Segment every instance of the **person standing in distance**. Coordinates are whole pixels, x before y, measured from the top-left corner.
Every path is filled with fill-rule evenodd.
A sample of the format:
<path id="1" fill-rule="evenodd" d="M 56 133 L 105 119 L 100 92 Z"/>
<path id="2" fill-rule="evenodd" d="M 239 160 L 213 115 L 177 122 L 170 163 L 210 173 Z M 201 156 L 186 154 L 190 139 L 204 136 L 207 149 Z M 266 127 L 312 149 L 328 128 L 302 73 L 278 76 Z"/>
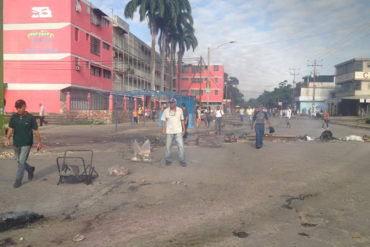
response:
<path id="1" fill-rule="evenodd" d="M 286 126 L 289 128 L 291 128 L 291 124 L 290 122 L 292 114 L 292 111 L 290 107 L 288 107 L 286 111 L 285 118 L 286 116 Z"/>
<path id="2" fill-rule="evenodd" d="M 263 111 L 263 107 L 261 106 L 259 106 L 258 110 L 254 112 L 253 119 L 251 129 L 255 128 L 256 138 L 256 148 L 259 149 L 263 146 L 263 139 L 265 127 L 265 120 L 268 124 L 270 128 L 271 126 L 270 121 L 269 121 L 267 113 Z"/>
<path id="3" fill-rule="evenodd" d="M 181 166 L 185 167 L 186 165 L 183 137 L 185 134 L 185 125 L 183 111 L 182 109 L 176 106 L 176 102 L 177 102 L 175 98 L 171 98 L 169 102 L 170 106 L 164 110 L 161 120 L 162 122 L 162 131 L 163 135 L 166 135 L 166 148 L 165 155 L 166 165 L 171 165 L 172 161 L 172 157 L 171 150 L 174 139 L 178 148 L 179 161 Z M 167 127 L 166 125 L 167 122 Z"/>
<path id="4" fill-rule="evenodd" d="M 15 155 L 18 165 L 18 170 L 16 176 L 16 180 L 13 186 L 14 188 L 18 188 L 22 185 L 22 181 L 24 174 L 25 169 L 28 173 L 28 179 L 32 180 L 34 175 L 35 167 L 30 166 L 27 162 L 28 157 L 33 143 L 33 133 L 34 133 L 38 142 L 37 149 L 39 151 L 42 147 L 41 138 L 38 130 L 38 126 L 35 117 L 30 114 L 26 111 L 26 102 L 20 99 L 16 101 L 15 106 L 17 113 L 13 114 L 10 120 L 9 125 L 9 129 L 5 143 L 5 146 L 9 146 L 11 137 L 13 134 L 13 142 Z"/>
<path id="5" fill-rule="evenodd" d="M 45 115 L 45 109 L 44 105 L 40 103 L 39 105 L 40 109 L 39 113 L 40 121 L 40 127 L 43 126 Z"/>
<path id="6" fill-rule="evenodd" d="M 222 124 L 224 116 L 224 112 L 223 111 L 220 107 L 221 106 L 217 106 L 217 109 L 215 113 L 215 127 L 216 135 L 221 135 Z"/>
<path id="7" fill-rule="evenodd" d="M 185 126 L 185 133 L 183 137 L 183 138 L 187 138 L 188 132 L 187 132 L 189 121 L 189 113 L 187 109 L 185 104 L 183 103 L 182 103 L 181 107 L 183 111 L 184 120 Z"/>

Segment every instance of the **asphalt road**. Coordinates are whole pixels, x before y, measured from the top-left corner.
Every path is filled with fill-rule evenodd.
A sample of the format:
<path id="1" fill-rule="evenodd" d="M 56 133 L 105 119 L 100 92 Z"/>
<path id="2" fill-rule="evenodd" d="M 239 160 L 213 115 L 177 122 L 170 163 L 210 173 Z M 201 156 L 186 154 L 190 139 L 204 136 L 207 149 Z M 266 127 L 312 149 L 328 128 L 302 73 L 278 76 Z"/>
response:
<path id="1" fill-rule="evenodd" d="M 21 229 L 11 230 L 1 233 L 0 241 L 9 238 L 19 246 L 218 246 L 370 246 L 370 175 L 370 143 L 335 141 L 324 143 L 317 141 L 308 142 L 300 141 L 287 142 L 283 141 L 265 142 L 262 149 L 256 150 L 252 142 L 224 143 L 223 137 L 201 136 L 198 146 L 194 144 L 195 136 L 191 135 L 185 147 L 188 166 L 184 168 L 175 161 L 169 168 L 163 163 L 164 147 L 160 145 L 154 146 L 151 163 L 135 163 L 130 161 L 132 154 L 132 140 L 137 139 L 142 142 L 148 137 L 152 139 L 161 136 L 158 128 L 153 123 L 130 130 L 127 125 L 120 125 L 116 133 L 112 125 L 96 126 L 46 126 L 41 132 L 46 148 L 42 151 L 32 153 L 28 161 L 37 168 L 34 181 L 26 183 L 18 189 L 12 189 L 16 168 L 15 160 L 0 159 L 2 170 L 0 177 L 0 212 L 29 210 L 45 215 L 45 219 Z M 57 186 L 56 159 L 65 149 L 90 148 L 94 150 L 94 164 L 100 175 L 92 185 L 78 184 L 64 184 Z M 271 119 L 278 135 L 298 136 L 306 134 L 315 138 L 320 136 L 322 123 L 318 120 L 292 119 L 292 128 L 286 128 L 284 119 Z M 349 135 L 370 135 L 369 130 L 351 128 L 332 124 L 329 128 L 338 139 Z M 129 169 L 131 174 L 123 177 L 108 176 L 108 168 L 119 165 Z M 227 126 L 227 132 L 253 134 L 246 124 L 237 127 Z M 77 234 L 83 234 L 84 240 L 75 243 L 72 239 Z M 209 132 L 204 128 L 190 132 Z M 2 148 L 3 153 L 12 151 Z M 176 148 L 173 155 L 176 160 Z"/>

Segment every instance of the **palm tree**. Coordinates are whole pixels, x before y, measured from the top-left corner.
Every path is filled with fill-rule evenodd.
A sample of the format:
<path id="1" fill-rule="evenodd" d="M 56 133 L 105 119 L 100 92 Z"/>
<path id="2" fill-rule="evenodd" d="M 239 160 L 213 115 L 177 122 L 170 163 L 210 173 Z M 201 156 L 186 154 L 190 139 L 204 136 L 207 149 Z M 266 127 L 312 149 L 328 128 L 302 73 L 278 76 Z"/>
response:
<path id="1" fill-rule="evenodd" d="M 192 26 L 193 20 L 191 14 L 191 6 L 188 0 L 170 0 L 172 3 L 172 5 L 167 5 L 165 11 L 164 16 L 156 19 L 156 22 L 159 28 L 160 32 L 159 40 L 158 42 L 160 46 L 161 60 L 162 64 L 161 69 L 161 85 L 164 85 L 163 81 L 164 75 L 164 67 L 166 59 L 168 59 L 168 55 L 170 55 L 170 60 L 173 61 L 176 53 L 177 33 L 179 33 L 179 29 L 181 29 L 184 22 L 189 22 Z M 173 69 L 173 65 L 171 62 L 171 72 L 170 87 L 172 91 Z M 171 53 L 171 46 L 173 51 Z"/>
<path id="2" fill-rule="evenodd" d="M 183 50 L 178 54 L 178 58 L 180 58 L 180 67 L 178 67 L 178 71 L 181 72 L 182 56 L 184 55 L 185 49 L 188 50 L 192 46 L 194 50 L 197 45 L 197 41 L 194 35 L 193 20 L 191 13 L 191 7 L 188 0 L 178 0 L 181 2 L 179 11 L 177 15 L 177 23 L 170 26 L 169 30 L 168 39 L 168 49 L 170 52 L 171 70 L 171 91 L 173 83 L 172 80 L 174 77 L 174 66 L 176 54 L 177 47 L 178 45 L 179 50 Z M 193 41 L 189 43 L 189 36 L 193 37 Z M 179 81 L 179 86 L 181 86 L 181 81 Z M 185 33 L 186 38 L 183 37 Z M 185 42 L 184 44 L 184 40 L 188 40 Z M 192 43 L 192 45 L 189 44 Z"/>
<path id="3" fill-rule="evenodd" d="M 198 43 L 197 39 L 195 36 L 194 32 L 194 28 L 190 25 L 185 25 L 181 31 L 179 33 L 177 42 L 178 44 L 178 53 L 177 51 L 178 58 L 178 72 L 179 92 L 181 93 L 182 73 L 182 59 L 185 52 L 191 48 L 194 50 L 197 47 Z"/>
<path id="4" fill-rule="evenodd" d="M 151 74 L 151 90 L 155 90 L 155 52 L 156 40 L 158 32 L 158 26 L 156 25 L 155 18 L 156 16 L 163 17 L 167 5 L 168 9 L 176 1 L 166 0 L 130 0 L 125 7 L 124 13 L 125 17 L 133 19 L 134 14 L 139 7 L 140 22 L 147 18 L 150 31 L 152 37 L 151 56 L 150 68 Z"/>

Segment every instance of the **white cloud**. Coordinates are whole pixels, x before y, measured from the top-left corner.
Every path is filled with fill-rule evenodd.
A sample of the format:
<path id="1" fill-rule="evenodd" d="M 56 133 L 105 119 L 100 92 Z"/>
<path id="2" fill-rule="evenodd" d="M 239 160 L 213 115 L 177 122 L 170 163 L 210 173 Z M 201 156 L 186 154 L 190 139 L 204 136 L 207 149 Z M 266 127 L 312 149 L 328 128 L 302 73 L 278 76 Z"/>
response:
<path id="1" fill-rule="evenodd" d="M 195 52 L 188 52 L 184 57 L 197 57 L 201 56 L 206 60 L 208 47 L 215 47 L 220 44 L 233 40 L 238 41 L 211 51 L 211 62 L 224 64 L 226 72 L 230 75 L 238 77 L 240 82 L 239 88 L 248 96 L 257 96 L 266 89 L 270 90 L 281 81 L 285 80 L 292 81 L 289 71 L 291 67 L 301 68 L 299 78 L 310 73 L 307 60 L 322 59 L 323 66 L 320 70 L 320 74 L 333 74 L 335 64 L 357 57 L 370 57 L 369 42 L 370 24 L 370 6 L 366 0 L 256 0 L 190 0 L 193 10 L 194 24 L 199 45 Z M 126 20 L 130 25 L 131 31 L 137 36 L 150 43 L 150 34 L 146 22 L 139 22 L 136 14 L 134 20 Z M 124 6 L 129 1 L 99 0 L 93 0 L 94 4 L 105 9 L 114 7 L 122 17 Z"/>

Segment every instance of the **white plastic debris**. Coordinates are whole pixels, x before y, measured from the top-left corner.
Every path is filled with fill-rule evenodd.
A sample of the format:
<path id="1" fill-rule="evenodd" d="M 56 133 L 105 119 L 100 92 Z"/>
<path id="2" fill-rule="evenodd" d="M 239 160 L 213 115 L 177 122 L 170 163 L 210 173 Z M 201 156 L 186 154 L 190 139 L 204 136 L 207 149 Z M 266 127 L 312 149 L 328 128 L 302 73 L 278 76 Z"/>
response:
<path id="1" fill-rule="evenodd" d="M 346 141 L 355 141 L 364 142 L 363 138 L 360 136 L 352 135 L 348 135 L 350 136 L 347 136 L 343 139 Z"/>
<path id="2" fill-rule="evenodd" d="M 126 168 L 122 166 L 116 166 L 108 168 L 108 174 L 111 176 L 124 176 L 128 174 L 129 172 L 130 171 Z"/>
<path id="3" fill-rule="evenodd" d="M 133 161 L 139 161 L 150 162 L 151 160 L 150 155 L 151 151 L 150 142 L 148 138 L 141 147 L 136 140 L 134 140 L 133 145 L 134 153 L 134 157 L 130 160 Z"/>

